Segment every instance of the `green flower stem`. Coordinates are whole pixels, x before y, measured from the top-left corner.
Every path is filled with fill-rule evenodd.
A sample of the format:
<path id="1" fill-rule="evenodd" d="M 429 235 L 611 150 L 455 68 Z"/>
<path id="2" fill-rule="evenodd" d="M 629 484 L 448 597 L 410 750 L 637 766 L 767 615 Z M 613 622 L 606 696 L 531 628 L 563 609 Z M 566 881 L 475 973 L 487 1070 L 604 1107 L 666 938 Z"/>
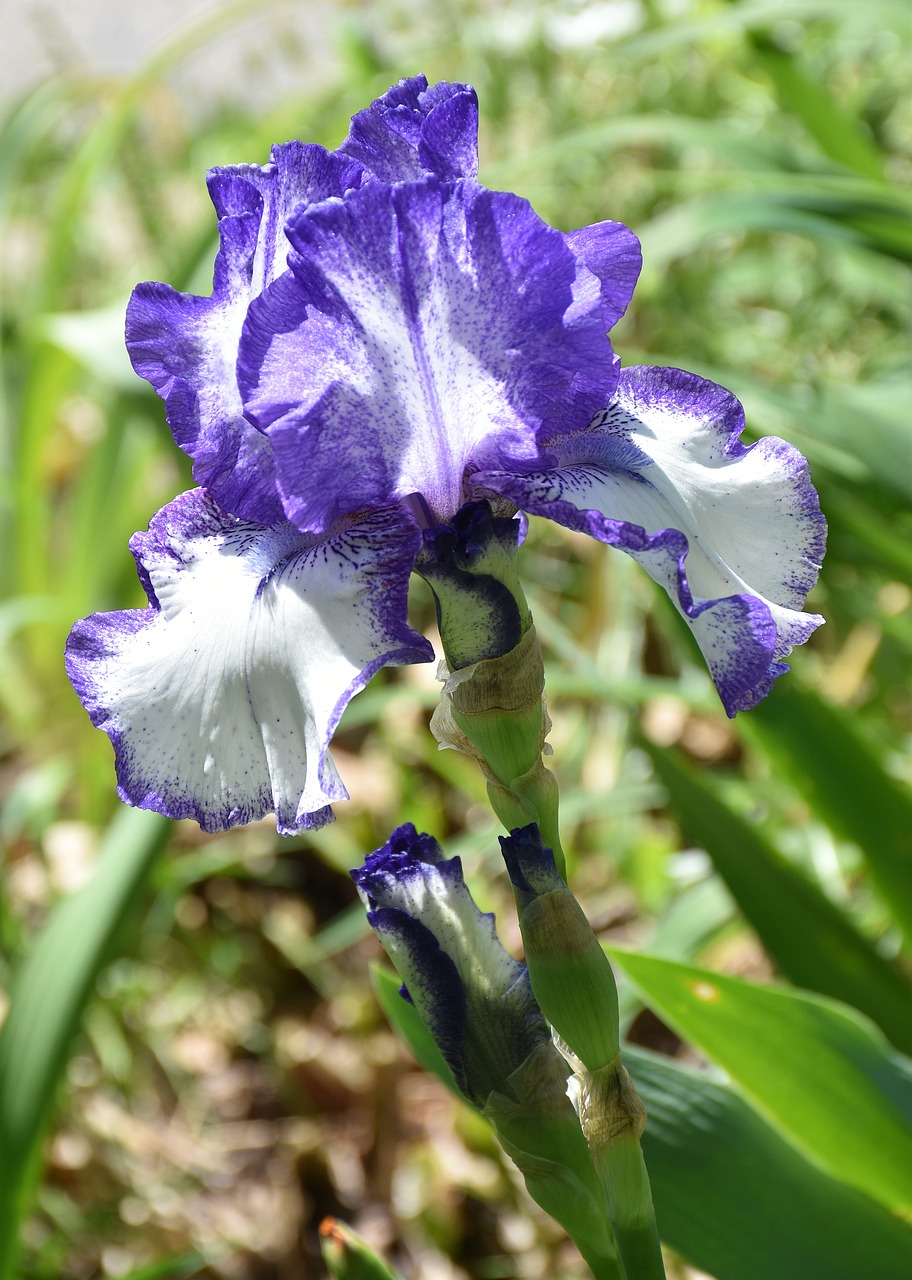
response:
<path id="1" fill-rule="evenodd" d="M 563 873 L 565 862 L 558 830 L 558 789 L 554 777 L 544 766 L 542 755 L 550 725 L 544 702 L 544 666 L 535 627 L 530 625 L 518 643 L 505 654 L 475 663 L 450 675 L 430 725 L 441 746 L 452 748 L 475 758 L 485 777 L 492 807 L 507 830 L 536 822 Z"/>
<path id="2" fill-rule="evenodd" d="M 522 1173 L 528 1192 L 540 1207 L 564 1228 L 597 1280 L 628 1280 L 602 1195 L 596 1203 L 591 1191 L 579 1182 L 574 1169 L 554 1160 L 551 1151 L 554 1136 L 552 1126 L 543 1125 L 540 1114 L 528 1114 L 518 1108 L 508 1116 L 498 1115 L 489 1104 L 486 1113 L 491 1121 L 500 1144 Z M 578 1168 L 584 1162 L 593 1168 L 583 1143 Z M 593 1178 L 595 1186 L 598 1191 L 598 1178 Z"/>
<path id="3" fill-rule="evenodd" d="M 605 1192 L 610 1217 L 628 1280 L 665 1280 L 665 1273 L 648 1174 L 639 1141 L 646 1123 L 646 1112 L 619 1055 L 605 1066 L 593 1071 L 582 1070 L 577 1073 L 580 1123 Z"/>
<path id="4" fill-rule="evenodd" d="M 592 1157 L 605 1187 L 611 1217 L 627 1280 L 665 1280 L 665 1272 L 648 1175 L 638 1139 L 631 1136 L 618 1139 Z"/>
<path id="5" fill-rule="evenodd" d="M 597 1280 L 627 1280 L 606 1205 L 604 1188 L 592 1160 L 575 1111 L 566 1093 L 566 1064 L 550 1042 L 537 1049 L 507 1081 L 513 1097 L 497 1092 L 491 1093 L 482 1112 L 493 1126 L 501 1146 L 521 1171 L 530 1194 L 536 1202 L 568 1232 Z"/>
<path id="6" fill-rule="evenodd" d="M 647 1116 L 628 1073 L 621 1063 L 617 990 L 612 968 L 582 909 L 560 875 L 540 832 L 528 826 L 501 840 L 515 896 L 532 989 L 539 1007 L 559 1038 L 558 1046 L 574 1071 L 572 1089 L 576 1102 L 580 1128 L 599 1178 L 627 1280 L 664 1280 L 664 1270 L 648 1177 L 639 1144 Z"/>

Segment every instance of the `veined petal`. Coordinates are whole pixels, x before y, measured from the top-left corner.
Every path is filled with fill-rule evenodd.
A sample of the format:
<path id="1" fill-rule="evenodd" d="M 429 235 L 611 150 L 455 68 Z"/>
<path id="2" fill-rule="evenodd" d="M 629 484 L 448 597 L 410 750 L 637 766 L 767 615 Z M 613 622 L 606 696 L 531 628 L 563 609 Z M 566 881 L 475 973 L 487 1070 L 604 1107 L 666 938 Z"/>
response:
<path id="1" fill-rule="evenodd" d="M 642 257 L 638 238 L 623 223 L 604 221 L 565 234 L 565 240 L 580 262 L 581 266 L 574 291 L 575 305 L 586 315 L 597 298 L 601 301 L 606 329 L 612 328 L 627 310 L 642 266 Z M 575 313 L 572 308 L 567 317 L 569 323 Z"/>
<path id="2" fill-rule="evenodd" d="M 356 886 L 369 909 L 394 908 L 423 923 L 451 958 L 463 983 L 483 982 L 492 999 L 511 990 L 522 974 L 523 966 L 505 951 L 496 934 L 493 914 L 481 912 L 474 902 L 464 880 L 461 859 L 457 857 L 447 859 L 439 845 L 430 835 L 420 833 L 408 822 L 396 829 L 387 843 L 368 857 L 363 867 L 352 873 Z"/>
<path id="3" fill-rule="evenodd" d="M 285 522 L 268 528 L 227 517 L 203 490 L 192 490 L 170 503 L 130 542 L 150 604 L 146 609 L 94 615 L 73 627 L 67 646 L 67 673 L 95 724 L 109 734 L 115 749 L 120 796 L 127 802 L 175 817 L 193 817 L 209 832 L 253 820 L 274 809 L 280 833 L 286 834 L 330 820 L 329 802 L 348 796 L 328 752 L 329 742 L 347 703 L 382 665 L 431 660 L 432 647 L 406 625 L 407 579 L 421 539 L 400 511 L 380 510 L 341 525 L 324 537 L 302 534 Z"/>
<path id="4" fill-rule="evenodd" d="M 679 370 L 656 368 L 623 369 L 615 398 L 585 431 L 550 441 L 555 466 L 530 476 L 480 473 L 475 482 L 511 499 L 526 512 L 545 516 L 628 552 L 665 588 L 695 633 L 730 717 L 760 702 L 787 667 L 781 660 L 797 644 L 805 642 L 823 619 L 801 611 L 806 595 L 815 582 L 824 551 L 825 525 L 803 456 L 782 440 L 768 437 L 748 447 L 740 442 L 744 412 L 734 396 L 715 384 Z"/>
<path id="5" fill-rule="evenodd" d="M 338 151 L 357 161 L 374 177 L 385 183 L 406 181 L 430 175 L 446 180 L 475 177 L 477 170 L 478 105 L 474 88 L 464 84 L 441 82 L 430 87 L 423 74 L 401 81 L 380 98 L 352 118 L 349 134 Z"/>
<path id="6" fill-rule="evenodd" d="M 614 391 L 617 373 L 599 296 L 581 302 L 573 293 L 581 265 L 560 234 L 542 222 L 524 199 L 465 183 L 442 184 L 430 179 L 391 187 L 371 182 L 344 200 L 308 210 L 289 225 L 294 281 L 282 280 L 250 307 L 237 365 L 248 417 L 270 435 L 286 514 L 299 528 L 320 531 L 345 511 L 422 494 L 434 522 L 450 520 L 466 499 L 466 476 L 479 467 L 531 468 L 541 457 L 535 436 L 545 423 L 550 431 L 580 429 Z"/>
<path id="7" fill-rule="evenodd" d="M 209 489 L 225 511 L 265 524 L 283 519 L 269 442 L 245 417 L 236 374 L 238 345 L 249 302 L 285 271 L 289 246 L 284 234 L 284 223 L 298 207 L 340 195 L 361 182 L 362 172 L 353 162 L 316 146 L 294 142 L 274 147 L 267 166 L 244 165 L 213 169 L 208 176 L 209 191 L 219 217 L 219 250 L 216 260 L 212 297 L 204 298 L 178 292 L 165 284 L 149 283 L 136 286 L 127 311 L 126 341 L 135 370 L 153 385 L 165 402 L 169 424 L 179 446 L 193 459 L 195 480 Z"/>

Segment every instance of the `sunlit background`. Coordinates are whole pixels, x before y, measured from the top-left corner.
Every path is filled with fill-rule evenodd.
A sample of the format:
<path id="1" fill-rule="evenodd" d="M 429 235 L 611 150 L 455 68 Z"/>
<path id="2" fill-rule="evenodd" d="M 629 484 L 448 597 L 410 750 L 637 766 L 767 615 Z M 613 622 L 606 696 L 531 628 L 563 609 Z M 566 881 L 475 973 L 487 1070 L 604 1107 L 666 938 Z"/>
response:
<path id="1" fill-rule="evenodd" d="M 907 854 L 912 614 L 912 388 L 908 365 L 912 199 L 912 11 L 900 0 L 486 2 L 205 4 L 21 3 L 3 17 L 4 80 L 0 90 L 0 457 L 0 792 L 5 859 L 0 996 L 58 900 L 85 885 L 117 805 L 109 741 L 92 728 L 64 676 L 61 653 L 71 621 L 97 610 L 145 605 L 126 541 L 192 479 L 152 391 L 133 374 L 122 346 L 122 316 L 132 285 L 147 278 L 208 294 L 216 234 L 203 176 L 213 164 L 266 161 L 271 143 L 296 138 L 338 146 L 351 115 L 406 74 L 472 82 L 480 93 L 482 182 L 525 195 L 545 220 L 565 230 L 610 217 L 640 235 L 646 264 L 630 311 L 612 336 L 625 363 L 675 364 L 730 386 L 746 404 L 749 436 L 782 434 L 808 455 L 832 532 L 824 575 L 809 604 L 828 618 L 765 706 L 728 722 L 687 633 L 662 595 L 625 557 L 550 525 L 534 524 L 520 561 L 547 660 L 551 736 L 574 886 L 604 939 L 764 982 L 776 977 L 854 1002 L 900 1043 L 903 1031 L 835 966 L 813 963 L 832 903 L 887 962 L 898 958 L 900 899 L 912 883 Z M 326 1213 L 351 1221 L 411 1279 L 582 1278 L 577 1254 L 533 1205 L 480 1122 L 410 1061 L 379 1013 L 368 970 L 380 957 L 346 873 L 406 818 L 463 857 L 472 886 L 514 951 L 519 941 L 481 778 L 464 758 L 438 751 L 426 725 L 438 693 L 430 667 L 388 671 L 350 705 L 333 753 L 352 796 L 333 825 L 311 836 L 279 841 L 270 820 L 216 838 L 187 823 L 120 828 L 140 865 L 120 933 L 99 917 L 107 951 L 60 1086 L 36 1082 L 35 1117 L 56 1101 L 42 1179 L 25 1220 L 21 1276 L 43 1280 L 170 1276 L 279 1280 L 322 1275 L 315 1228 Z M 695 1064 L 697 1056 L 627 991 L 623 1011 L 632 1041 Z M 72 993 L 31 1010 L 35 1024 L 67 1028 L 82 1000 Z M 64 968 L 94 922 L 72 917 L 55 954 Z M 414 590 L 415 623 L 435 636 L 429 596 Z M 792 872 L 810 889 L 806 916 L 795 915 Z M 682 1236 L 675 1248 L 700 1267 L 694 1244 Z M 696 1275 L 670 1254 L 670 1275 Z"/>

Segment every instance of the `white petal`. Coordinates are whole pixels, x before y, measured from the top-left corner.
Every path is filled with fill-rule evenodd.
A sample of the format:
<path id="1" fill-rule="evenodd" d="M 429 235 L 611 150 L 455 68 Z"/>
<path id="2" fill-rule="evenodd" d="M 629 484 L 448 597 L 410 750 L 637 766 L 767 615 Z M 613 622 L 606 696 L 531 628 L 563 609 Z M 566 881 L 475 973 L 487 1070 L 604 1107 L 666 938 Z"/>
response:
<path id="1" fill-rule="evenodd" d="M 68 643 L 68 672 L 94 723 L 106 731 L 115 745 L 120 793 L 130 803 L 198 821 L 205 830 L 217 830 L 274 812 L 283 835 L 330 820 L 329 802 L 347 796 L 328 751 L 329 740 L 348 701 L 382 664 L 430 660 L 433 651 L 405 622 L 407 580 L 418 542 L 414 529 L 388 509 L 337 526 L 328 536 L 303 535 L 286 523 L 266 528 L 229 517 L 200 489 L 172 501 L 131 544 L 151 603 L 146 610 L 94 615 L 75 626 Z"/>
<path id="2" fill-rule="evenodd" d="M 745 422 L 739 401 L 722 387 L 680 370 L 636 368 L 623 370 L 615 398 L 585 431 L 553 440 L 554 469 L 524 476 L 479 472 L 474 482 L 508 497 L 528 513 L 544 515 L 628 552 L 667 592 L 692 627 L 730 715 L 753 705 L 768 693 L 774 679 L 788 668 L 779 660 L 810 635 L 823 619 L 800 611 L 816 579 L 824 549 L 825 526 L 804 458 L 786 442 L 769 437 L 748 448 L 738 440 Z"/>

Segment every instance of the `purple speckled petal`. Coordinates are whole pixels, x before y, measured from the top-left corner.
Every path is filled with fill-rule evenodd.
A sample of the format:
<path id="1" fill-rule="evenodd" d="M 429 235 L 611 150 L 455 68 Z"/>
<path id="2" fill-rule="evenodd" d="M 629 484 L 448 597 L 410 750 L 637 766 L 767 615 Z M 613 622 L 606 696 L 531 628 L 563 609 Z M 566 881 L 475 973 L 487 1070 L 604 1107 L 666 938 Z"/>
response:
<path id="1" fill-rule="evenodd" d="M 561 234 L 543 223 L 525 200 L 468 183 L 444 184 L 430 179 L 393 187 L 371 182 L 345 199 L 309 210 L 290 224 L 293 281 L 284 278 L 250 306 L 237 369 L 248 417 L 270 436 L 287 518 L 300 528 L 319 532 L 344 512 L 421 493 L 435 522 L 450 519 L 466 500 L 466 474 L 481 467 L 524 471 L 542 463 L 536 436 L 581 429 L 613 393 L 618 375 L 599 296 L 594 290 L 587 305 L 573 296 L 580 265 Z"/>
<path id="2" fill-rule="evenodd" d="M 265 166 L 245 165 L 213 169 L 208 176 L 209 191 L 219 217 L 220 248 L 216 259 L 213 293 L 209 299 L 180 293 L 165 284 L 143 283 L 135 289 L 127 311 L 126 344 L 136 372 L 149 381 L 165 402 L 169 424 L 179 446 L 194 460 L 194 478 L 211 491 L 225 511 L 266 524 L 283 519 L 269 442 L 245 418 L 235 370 L 240 336 L 249 302 L 285 270 L 289 247 L 284 234 L 284 222 L 297 208 L 341 194 L 360 183 L 363 174 L 355 163 L 314 146 L 295 142 L 273 147 L 271 162 Z"/>
<path id="3" fill-rule="evenodd" d="M 806 595 L 815 582 L 824 551 L 825 525 L 803 456 L 782 440 L 766 437 L 750 447 L 740 443 L 744 412 L 734 396 L 715 384 L 679 370 L 643 367 L 623 370 L 615 398 L 585 431 L 552 441 L 555 466 L 536 475 L 478 474 L 475 482 L 509 498 L 528 513 L 543 515 L 628 552 L 665 588 L 690 625 L 703 652 L 729 716 L 753 706 L 768 693 L 775 678 L 788 668 L 781 660 L 794 645 L 805 642 L 823 619 L 801 612 Z"/>
<path id="4" fill-rule="evenodd" d="M 109 734 L 115 749 L 120 794 L 126 802 L 177 817 L 192 817 L 209 832 L 253 820 L 275 810 L 279 832 L 286 834 L 330 820 L 329 803 L 347 795 L 327 749 L 346 704 L 382 665 L 431 660 L 432 647 L 406 625 L 407 580 L 420 541 L 415 527 L 400 512 L 387 509 L 345 523 L 323 538 L 302 534 L 286 523 L 266 528 L 226 516 L 202 489 L 180 495 L 154 517 L 147 532 L 130 542 L 150 604 L 146 609 L 94 615 L 76 624 L 67 643 L 67 673 L 96 726 Z"/>
<path id="5" fill-rule="evenodd" d="M 413 180 L 429 174 L 444 180 L 475 177 L 477 172 L 478 107 L 475 92 L 469 85 L 441 82 L 429 87 L 425 77 L 420 75 L 399 82 L 384 95 L 352 118 L 349 134 L 338 150 L 358 162 L 371 176 L 387 183 Z"/>
<path id="6" fill-rule="evenodd" d="M 611 329 L 624 314 L 630 302 L 642 265 L 640 245 L 636 236 L 622 223 L 606 221 L 565 234 L 565 240 L 582 264 L 574 291 L 576 305 L 586 316 L 597 298 L 601 301 L 606 328 Z M 575 313 L 572 309 L 567 318 L 569 323 Z"/>

